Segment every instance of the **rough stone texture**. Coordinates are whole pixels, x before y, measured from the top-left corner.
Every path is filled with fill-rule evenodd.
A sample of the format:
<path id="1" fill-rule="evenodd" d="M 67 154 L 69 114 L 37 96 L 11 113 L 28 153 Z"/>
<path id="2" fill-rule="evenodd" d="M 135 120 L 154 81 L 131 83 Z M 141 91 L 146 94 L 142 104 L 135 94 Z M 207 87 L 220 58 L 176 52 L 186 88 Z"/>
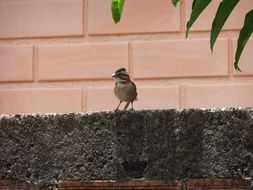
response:
<path id="1" fill-rule="evenodd" d="M 195 109 L 181 111 L 175 110 L 131 111 L 87 113 L 77 113 L 50 115 L 15 115 L 11 116 L 1 115 L 0 120 L 0 180 L 11 180 L 24 181 L 41 186 L 46 186 L 55 184 L 60 180 L 128 179 L 143 178 L 153 180 L 167 180 L 193 178 L 242 178 L 252 175 L 253 163 L 253 109 L 200 110 Z"/>

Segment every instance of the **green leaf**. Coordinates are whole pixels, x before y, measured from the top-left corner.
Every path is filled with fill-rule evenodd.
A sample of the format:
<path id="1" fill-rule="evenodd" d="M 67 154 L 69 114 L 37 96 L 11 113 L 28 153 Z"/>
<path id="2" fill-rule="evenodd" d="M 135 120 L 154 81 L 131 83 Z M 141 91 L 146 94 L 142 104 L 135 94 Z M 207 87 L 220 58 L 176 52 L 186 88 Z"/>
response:
<path id="1" fill-rule="evenodd" d="M 237 41 L 237 48 L 235 58 L 234 67 L 237 71 L 241 71 L 238 65 L 239 60 L 243 50 L 251 35 L 253 31 L 253 10 L 249 11 L 245 17 L 244 25 L 240 32 L 239 37 Z"/>
<path id="2" fill-rule="evenodd" d="M 111 10 L 113 19 L 115 23 L 118 23 L 120 21 L 122 12 L 123 10 L 125 0 L 111 0 Z"/>
<path id="3" fill-rule="evenodd" d="M 196 20 L 199 16 L 212 0 L 194 0 L 192 4 L 192 10 L 190 18 L 191 19 L 187 22 L 186 37 L 188 37 L 188 34 L 191 27 Z"/>
<path id="4" fill-rule="evenodd" d="M 218 36 L 221 30 L 227 19 L 231 13 L 234 8 L 240 0 L 222 0 L 220 4 L 217 11 L 214 19 L 212 25 L 210 40 L 210 46 L 212 51 L 213 51 L 213 47 Z"/>
<path id="5" fill-rule="evenodd" d="M 176 7 L 180 0 L 172 0 L 173 5 Z"/>

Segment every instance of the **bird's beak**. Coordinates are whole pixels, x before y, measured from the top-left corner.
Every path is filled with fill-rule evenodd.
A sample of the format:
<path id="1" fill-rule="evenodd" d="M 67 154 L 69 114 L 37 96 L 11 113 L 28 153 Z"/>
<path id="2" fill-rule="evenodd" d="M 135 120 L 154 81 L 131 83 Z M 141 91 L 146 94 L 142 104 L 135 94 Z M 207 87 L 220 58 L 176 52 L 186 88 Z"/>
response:
<path id="1" fill-rule="evenodd" d="M 115 78 L 116 74 L 114 73 L 113 72 L 112 77 Z"/>

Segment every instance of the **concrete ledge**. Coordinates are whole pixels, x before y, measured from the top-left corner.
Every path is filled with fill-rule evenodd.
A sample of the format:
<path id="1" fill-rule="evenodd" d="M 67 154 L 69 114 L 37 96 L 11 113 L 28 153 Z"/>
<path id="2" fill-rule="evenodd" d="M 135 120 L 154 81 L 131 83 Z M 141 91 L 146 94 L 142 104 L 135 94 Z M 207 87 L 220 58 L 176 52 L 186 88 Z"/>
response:
<path id="1" fill-rule="evenodd" d="M 252 175 L 253 163 L 253 109 L 200 110 L 196 109 L 178 111 L 174 110 L 126 111 L 114 112 L 82 113 L 34 115 L 17 115 L 11 116 L 1 115 L 0 120 L 0 180 L 12 180 L 23 181 L 40 186 L 47 186 L 56 184 L 60 181 L 117 180 L 144 179 L 149 180 L 172 180 L 216 178 L 243 178 Z"/>

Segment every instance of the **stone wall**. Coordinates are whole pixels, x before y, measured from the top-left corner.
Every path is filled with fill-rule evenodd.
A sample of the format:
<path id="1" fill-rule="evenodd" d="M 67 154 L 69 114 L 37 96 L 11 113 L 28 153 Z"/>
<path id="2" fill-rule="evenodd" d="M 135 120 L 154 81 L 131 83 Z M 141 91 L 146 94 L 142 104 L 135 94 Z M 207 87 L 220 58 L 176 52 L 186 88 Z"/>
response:
<path id="1" fill-rule="evenodd" d="M 60 181 L 119 180 L 130 180 L 134 179 L 151 180 L 176 180 L 221 178 L 240 179 L 253 175 L 253 109 L 202 110 L 198 109 L 180 110 L 129 111 L 86 113 L 19 115 L 1 115 L 0 120 L 0 180 L 23 181 L 39 186 L 53 186 Z"/>

